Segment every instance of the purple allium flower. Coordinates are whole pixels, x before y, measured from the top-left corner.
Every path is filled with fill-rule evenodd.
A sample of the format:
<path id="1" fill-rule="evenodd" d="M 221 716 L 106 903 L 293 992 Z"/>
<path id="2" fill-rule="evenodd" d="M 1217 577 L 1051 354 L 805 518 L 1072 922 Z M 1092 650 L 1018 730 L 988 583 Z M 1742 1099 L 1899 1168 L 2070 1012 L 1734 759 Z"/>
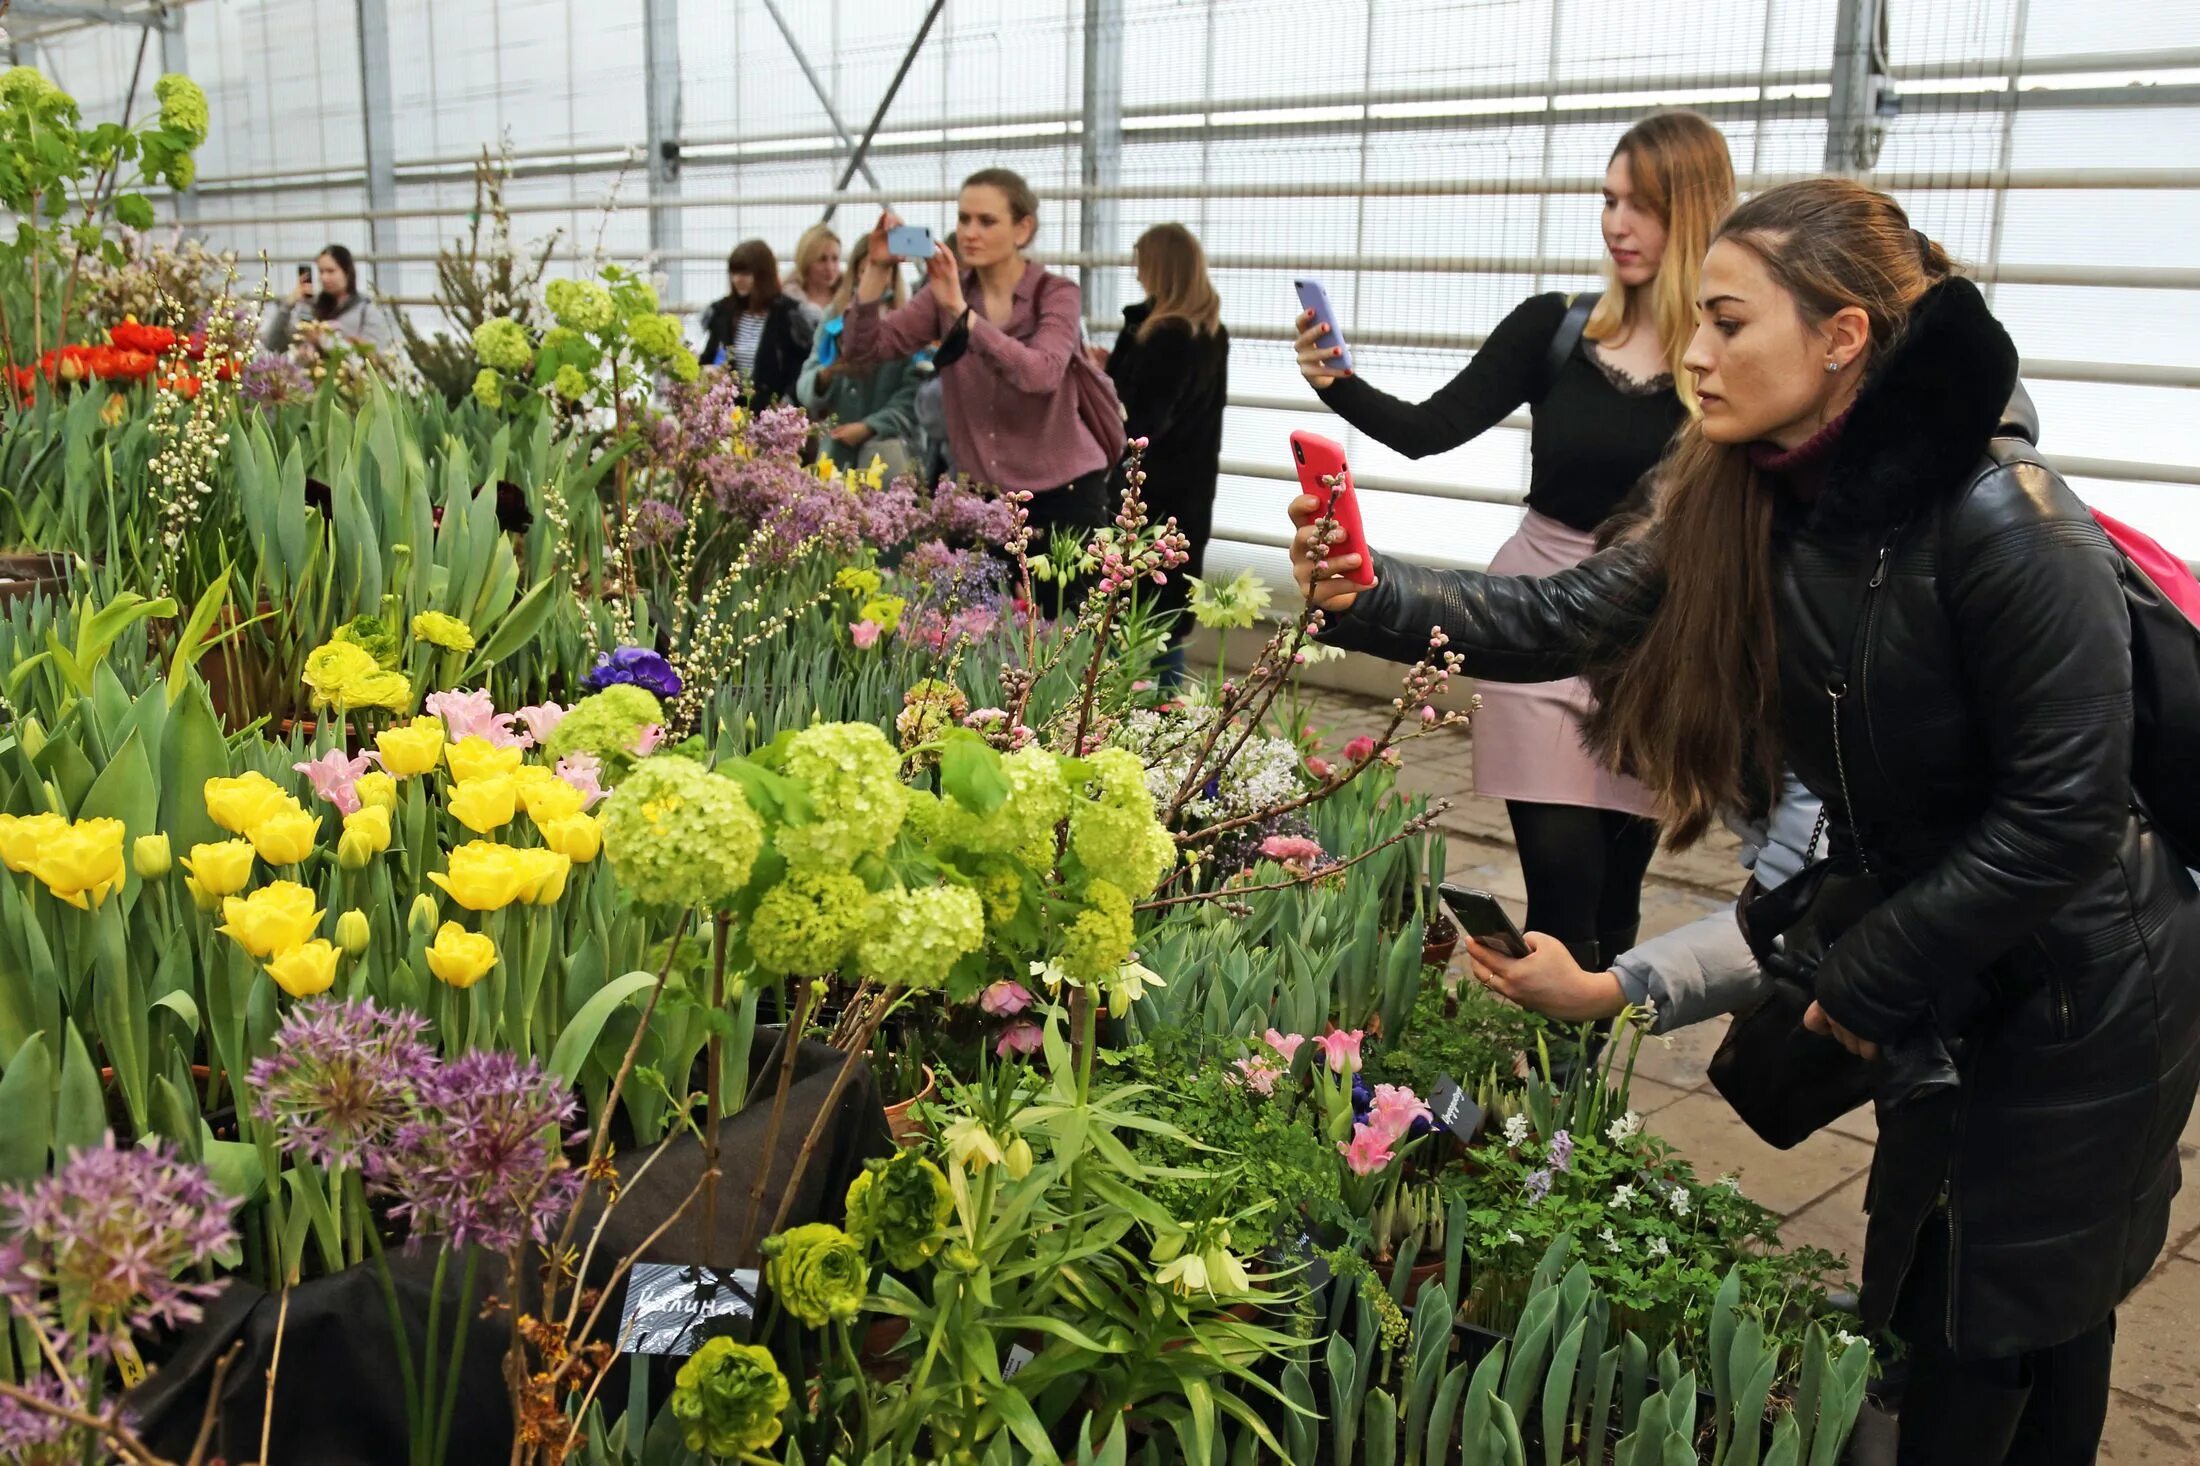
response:
<path id="1" fill-rule="evenodd" d="M 84 1338 L 94 1356 L 110 1353 L 122 1333 L 189 1324 L 200 1317 L 200 1304 L 220 1285 L 176 1280 L 176 1274 L 210 1261 L 237 1239 L 229 1220 L 230 1200 L 216 1189 L 203 1169 L 175 1157 L 162 1142 L 120 1150 L 109 1133 L 99 1147 L 79 1150 L 60 1170 L 29 1185 L 0 1192 L 0 1296 L 16 1311 L 44 1312 L 56 1331 Z"/>
<path id="2" fill-rule="evenodd" d="M 83 1459 L 81 1441 L 73 1438 L 77 1429 L 59 1418 L 8 1398 L 0 1398 L 0 1460 L 31 1466 L 62 1466 Z M 19 1383 L 18 1387 L 53 1405 L 65 1406 L 71 1401 L 59 1377 L 42 1373 Z"/>
<path id="3" fill-rule="evenodd" d="M 1553 1174 L 1548 1168 L 1532 1172 L 1526 1179 L 1526 1193 L 1531 1204 L 1540 1203 L 1548 1194 L 1553 1183 Z"/>
<path id="4" fill-rule="evenodd" d="M 681 693 L 682 681 L 664 657 L 647 647 L 626 646 L 600 655 L 584 683 L 590 691 L 601 691 L 608 686 L 624 683 L 638 685 L 660 697 L 673 697 Z"/>
<path id="5" fill-rule="evenodd" d="M 272 405 L 309 399 L 313 394 L 313 383 L 305 369 L 287 355 L 262 354 L 247 362 L 240 373 L 239 390 L 246 399 L 259 404 Z"/>
<path id="6" fill-rule="evenodd" d="M 1561 1128 L 1552 1135 L 1548 1149 L 1548 1160 L 1551 1167 L 1558 1171 L 1568 1171 L 1574 1148 L 1574 1143 L 1568 1131 Z"/>
<path id="7" fill-rule="evenodd" d="M 748 442 L 757 455 L 769 458 L 794 458 L 799 456 L 809 441 L 814 425 L 800 406 L 785 404 L 766 409 L 750 418 L 748 426 Z"/>
<path id="8" fill-rule="evenodd" d="M 416 1234 L 435 1233 L 457 1248 L 476 1244 L 502 1253 L 526 1237 L 544 1243 L 578 1196 L 583 1178 L 564 1159 L 565 1130 L 577 1113 L 577 1103 L 564 1083 L 532 1063 L 503 1052 L 473 1051 L 438 1067 L 421 1087 L 421 1114 L 400 1127 L 377 1179 L 380 1187 L 398 1196 L 397 1214 L 406 1218 Z"/>
<path id="9" fill-rule="evenodd" d="M 426 1018 L 407 1009 L 379 1009 L 372 999 L 341 1001 L 318 999 L 295 1004 L 275 1034 L 272 1053 L 254 1062 L 250 1072 L 254 1119 L 276 1129 L 283 1150 L 302 1154 L 324 1167 L 370 1167 L 414 1111 L 417 1095 L 437 1061 L 423 1041 Z"/>
<path id="10" fill-rule="evenodd" d="M 635 508 L 631 529 L 632 542 L 641 548 L 663 548 L 672 544 L 687 525 L 687 519 L 675 505 L 662 499 L 649 498 L 641 501 Z"/>

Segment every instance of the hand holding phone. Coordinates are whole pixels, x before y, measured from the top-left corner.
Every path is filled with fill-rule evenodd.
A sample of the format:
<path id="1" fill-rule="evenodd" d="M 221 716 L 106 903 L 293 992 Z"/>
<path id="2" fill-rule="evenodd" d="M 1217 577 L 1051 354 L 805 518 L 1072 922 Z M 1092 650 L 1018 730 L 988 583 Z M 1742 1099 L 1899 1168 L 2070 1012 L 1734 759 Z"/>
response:
<path id="1" fill-rule="evenodd" d="M 1333 518 L 1343 537 L 1328 549 L 1332 555 L 1358 555 L 1358 565 L 1344 572 L 1343 578 L 1364 588 L 1375 584 L 1373 565 L 1347 463 L 1342 446 L 1318 434 L 1299 429 L 1289 436 L 1301 490 L 1316 501 L 1314 519 Z M 1338 479 L 1334 488 L 1325 480 Z"/>
<path id="2" fill-rule="evenodd" d="M 1489 893 L 1446 882 L 1439 886 L 1438 893 L 1466 933 L 1482 946 L 1503 956 L 1517 960 L 1530 957 L 1531 950 L 1524 936 L 1497 900 Z"/>
<path id="3" fill-rule="evenodd" d="M 1298 358 L 1302 372 L 1310 380 L 1353 374 L 1354 367 L 1350 350 L 1336 324 L 1336 315 L 1319 280 L 1299 279 L 1293 283 L 1303 312 L 1298 339 Z"/>
<path id="4" fill-rule="evenodd" d="M 889 229 L 886 238 L 886 246 L 889 254 L 900 260 L 928 260 L 934 252 L 936 242 L 931 230 L 926 226 L 900 225 Z"/>

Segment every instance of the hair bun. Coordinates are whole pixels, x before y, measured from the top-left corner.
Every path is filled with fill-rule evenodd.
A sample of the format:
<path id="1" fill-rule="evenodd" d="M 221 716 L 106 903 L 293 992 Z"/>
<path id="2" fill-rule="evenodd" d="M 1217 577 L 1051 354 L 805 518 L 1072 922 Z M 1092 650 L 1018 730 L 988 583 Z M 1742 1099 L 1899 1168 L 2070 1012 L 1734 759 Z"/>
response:
<path id="1" fill-rule="evenodd" d="M 1923 231 L 1912 229 L 1912 234 L 1915 241 L 1920 265 L 1928 276 L 1937 279 L 1952 273 L 1953 267 L 1950 258 L 1942 248 Z"/>

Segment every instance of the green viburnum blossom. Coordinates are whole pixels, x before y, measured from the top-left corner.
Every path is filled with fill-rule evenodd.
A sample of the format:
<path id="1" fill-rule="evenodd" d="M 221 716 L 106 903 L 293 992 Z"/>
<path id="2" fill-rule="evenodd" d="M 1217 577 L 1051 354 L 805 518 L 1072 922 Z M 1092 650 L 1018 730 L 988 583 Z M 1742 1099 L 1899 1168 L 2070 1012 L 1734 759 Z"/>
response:
<path id="1" fill-rule="evenodd" d="M 1105 878 L 1135 900 L 1150 895 L 1178 858 L 1175 842 L 1156 818 L 1143 762 L 1128 750 L 1110 747 L 1097 751 L 1089 761 L 1093 769 L 1097 799 L 1078 801 L 1070 815 L 1070 848 L 1088 874 Z"/>
<path id="2" fill-rule="evenodd" d="M 1110 977 L 1128 960 L 1134 939 L 1131 904 L 1124 891 L 1105 879 L 1093 879 L 1085 894 L 1086 907 L 1068 927 L 1058 964 L 1070 979 L 1089 985 Z"/>
<path id="3" fill-rule="evenodd" d="M 848 1234 L 866 1248 L 876 1243 L 889 1266 L 905 1271 L 917 1268 L 940 1249 L 953 1208 L 953 1193 L 942 1170 L 915 1150 L 901 1150 L 889 1159 L 867 1161 L 865 1170 L 852 1182 L 844 1201 Z"/>
<path id="4" fill-rule="evenodd" d="M 159 106 L 159 121 L 163 128 L 186 136 L 194 147 L 206 141 L 210 126 L 208 99 L 202 88 L 187 76 L 179 73 L 170 73 L 160 77 L 153 86 Z"/>
<path id="5" fill-rule="evenodd" d="M 609 326 L 615 318 L 614 302 L 605 287 L 595 281 L 553 280 L 545 288 L 545 303 L 560 324 L 580 332 L 600 332 Z"/>
<path id="6" fill-rule="evenodd" d="M 806 785 L 814 817 L 807 824 L 781 826 L 774 839 L 779 853 L 796 869 L 845 871 L 866 854 L 882 854 L 892 846 L 910 802 L 910 791 L 900 778 L 900 756 L 878 726 L 862 723 L 831 723 L 806 728 L 789 742 L 782 772 Z"/>
<path id="7" fill-rule="evenodd" d="M 925 678 L 915 683 L 905 693 L 903 710 L 897 715 L 895 726 L 901 746 L 907 750 L 936 738 L 959 721 L 968 710 L 968 699 L 953 684 L 937 679 Z M 894 611 L 898 621 L 899 607 Z"/>
<path id="8" fill-rule="evenodd" d="M 870 895 L 862 880 L 850 874 L 819 871 L 795 871 L 760 897 L 748 928 L 749 945 L 760 965 L 773 972 L 803 976 L 820 976 L 836 971 L 866 931 Z"/>
<path id="9" fill-rule="evenodd" d="M 442 612 L 428 611 L 416 614 L 411 619 L 410 628 L 415 638 L 442 649 L 461 652 L 473 649 L 476 643 L 471 629 L 464 621 Z"/>
<path id="10" fill-rule="evenodd" d="M 585 752 L 604 760 L 630 751 L 647 725 L 663 723 L 665 715 L 662 704 L 653 693 L 636 685 L 620 682 L 582 699 L 560 720 L 543 747 L 546 758 L 553 763 L 574 753 Z"/>
<path id="11" fill-rule="evenodd" d="M 700 361 L 692 351 L 682 345 L 671 355 L 665 364 L 666 370 L 676 382 L 692 385 L 700 379 Z"/>
<path id="12" fill-rule="evenodd" d="M 472 390 L 474 399 L 483 406 L 493 409 L 501 408 L 504 404 L 502 377 L 495 371 L 484 367 L 477 373 Z"/>
<path id="13" fill-rule="evenodd" d="M 621 884 L 645 903 L 716 910 L 730 904 L 747 882 L 762 843 L 763 828 L 738 783 L 680 756 L 666 754 L 642 760 L 620 784 L 606 806 L 603 848 Z"/>
<path id="14" fill-rule="evenodd" d="M 879 894 L 872 901 L 869 930 L 858 951 L 858 961 L 866 975 L 916 991 L 942 988 L 956 962 L 982 945 L 984 938 L 984 911 L 978 893 L 963 887 L 943 886 Z"/>
<path id="15" fill-rule="evenodd" d="M 679 1369 L 667 1407 L 680 1426 L 687 1450 L 727 1460 L 771 1446 L 782 1433 L 781 1416 L 792 1400 L 790 1385 L 768 1349 L 720 1337 L 709 1340 Z"/>
<path id="16" fill-rule="evenodd" d="M 862 1246 L 841 1228 L 823 1222 L 798 1226 L 763 1241 L 765 1282 L 779 1303 L 808 1326 L 818 1328 L 830 1322 L 849 1323 L 858 1315 L 867 1289 L 869 1271 Z"/>
<path id="17" fill-rule="evenodd" d="M 517 321 L 508 317 L 496 317 L 482 322 L 473 329 L 472 343 L 475 354 L 487 366 L 502 371 L 518 373 L 526 371 L 532 364 L 533 352 L 524 327 Z"/>
<path id="18" fill-rule="evenodd" d="M 552 391 L 568 400 L 576 401 L 587 394 L 589 387 L 589 380 L 583 372 L 571 363 L 560 365 L 554 376 L 551 385 Z"/>
<path id="19" fill-rule="evenodd" d="M 1062 777 L 1058 758 L 1034 743 L 1002 758 L 1002 769 L 1011 787 L 1010 795 L 994 813 L 981 816 L 950 800 L 943 805 L 940 840 L 949 847 L 977 854 L 1016 854 L 1035 865 L 1052 865 L 1054 829 L 1070 810 L 1071 794 Z"/>
<path id="20" fill-rule="evenodd" d="M 17 65 L 0 74 L 0 105 L 21 105 L 37 110 L 49 110 L 69 104 L 72 100 L 35 67 Z"/>
<path id="21" fill-rule="evenodd" d="M 682 345 L 680 321 L 677 317 L 667 314 L 645 314 L 632 317 L 627 323 L 628 336 L 643 357 L 652 361 L 667 361 Z"/>
<path id="22" fill-rule="evenodd" d="M 1021 905 L 1024 893 L 1024 870 L 1018 863 L 1003 857 L 985 857 L 980 860 L 971 875 L 982 902 L 988 927 L 998 929 L 1014 919 Z"/>

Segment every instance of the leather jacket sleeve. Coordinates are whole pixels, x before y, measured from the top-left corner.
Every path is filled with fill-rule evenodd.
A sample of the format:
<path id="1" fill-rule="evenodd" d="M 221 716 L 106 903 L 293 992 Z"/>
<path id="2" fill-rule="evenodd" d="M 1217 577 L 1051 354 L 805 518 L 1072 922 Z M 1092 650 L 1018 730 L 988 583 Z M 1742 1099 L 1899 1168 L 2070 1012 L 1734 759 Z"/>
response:
<path id="1" fill-rule="evenodd" d="M 1974 724 L 1993 778 L 1984 810 L 1935 863 L 1866 915 L 1837 942 L 1817 973 L 1816 996 L 1829 1016 L 1860 1037 L 1883 1042 L 1934 1018 L 1952 1038 L 1979 1009 L 1974 977 L 2048 920 L 2114 858 L 2128 815 L 2134 726 L 2129 622 L 2115 552 L 2084 507 L 2050 470 L 2029 462 L 1990 470 L 1945 514 L 1939 596 L 1953 627 Z"/>
<path id="2" fill-rule="evenodd" d="M 1548 577 L 1519 577 L 1425 567 L 1379 555 L 1375 557 L 1376 586 L 1360 594 L 1349 610 L 1329 618 L 1324 641 L 1406 664 L 1426 656 L 1432 630 L 1442 628 L 1467 675 L 1492 682 L 1543 682 L 1578 675 L 1603 658 L 1626 648 L 1639 636 L 1662 590 L 1662 577 L 1648 549 L 1631 541 Z"/>

